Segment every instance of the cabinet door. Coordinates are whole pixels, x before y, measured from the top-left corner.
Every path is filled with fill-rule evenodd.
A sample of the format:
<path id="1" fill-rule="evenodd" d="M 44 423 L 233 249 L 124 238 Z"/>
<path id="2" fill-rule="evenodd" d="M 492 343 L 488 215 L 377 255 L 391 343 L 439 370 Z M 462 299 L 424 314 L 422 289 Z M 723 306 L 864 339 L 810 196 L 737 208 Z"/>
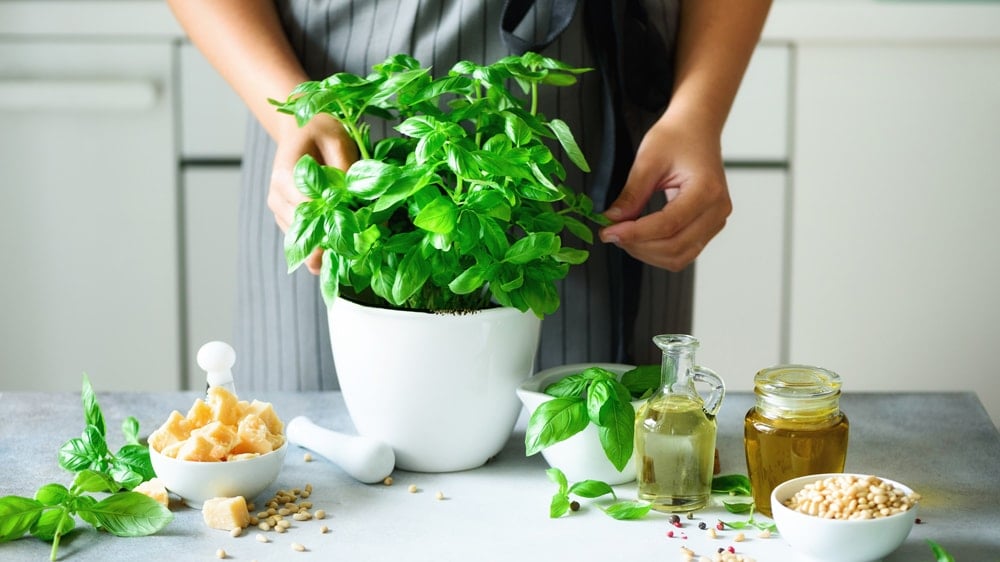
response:
<path id="1" fill-rule="evenodd" d="M 734 210 L 723 230 L 705 249 L 697 260 L 694 307 L 693 334 L 702 342 L 697 361 L 721 374 L 730 390 L 748 390 L 752 388 L 753 375 L 760 369 L 778 363 L 781 357 L 783 318 L 783 289 L 786 269 L 785 260 L 786 172 L 781 169 L 729 169 L 727 175 Z"/>
<path id="2" fill-rule="evenodd" d="M 176 173 L 171 105 L 171 48 L 168 42 L 0 42 L 0 197 L 3 207 L 0 235 L 3 274 L 0 278 L 0 390 L 78 390 L 82 372 L 87 372 L 98 391 L 175 389 L 180 385 Z"/>
<path id="3" fill-rule="evenodd" d="M 190 387 L 197 388 L 203 384 L 204 373 L 196 363 L 197 350 L 206 342 L 216 340 L 232 343 L 233 317 L 236 296 L 235 292 L 239 167 L 191 167 L 183 174 L 185 221 L 185 280 L 187 341 L 185 363 L 190 375 Z"/>
<path id="4" fill-rule="evenodd" d="M 1000 168 L 997 164 L 1000 144 L 1000 46 L 804 46 L 798 54 L 794 182 L 794 234 L 790 329 L 791 360 L 816 363 L 842 373 L 845 390 L 976 390 L 995 420 L 1000 420 L 1000 387 L 996 383 L 996 348 L 1000 335 L 997 320 L 1000 315 Z"/>

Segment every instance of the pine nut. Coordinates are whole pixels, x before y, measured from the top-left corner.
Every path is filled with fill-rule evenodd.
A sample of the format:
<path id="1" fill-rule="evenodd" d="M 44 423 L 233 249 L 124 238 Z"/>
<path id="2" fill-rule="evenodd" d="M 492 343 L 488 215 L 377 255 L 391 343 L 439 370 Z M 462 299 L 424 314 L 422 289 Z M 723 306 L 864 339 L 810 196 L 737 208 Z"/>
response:
<path id="1" fill-rule="evenodd" d="M 306 550 L 305 546 L 299 543 L 291 543 L 290 547 L 292 548 L 290 549 L 300 552 L 302 552 Z"/>
<path id="2" fill-rule="evenodd" d="M 258 532 L 255 536 L 255 540 L 258 542 L 262 543 L 266 543 L 270 542 L 270 539 L 264 535 L 259 533 Z"/>

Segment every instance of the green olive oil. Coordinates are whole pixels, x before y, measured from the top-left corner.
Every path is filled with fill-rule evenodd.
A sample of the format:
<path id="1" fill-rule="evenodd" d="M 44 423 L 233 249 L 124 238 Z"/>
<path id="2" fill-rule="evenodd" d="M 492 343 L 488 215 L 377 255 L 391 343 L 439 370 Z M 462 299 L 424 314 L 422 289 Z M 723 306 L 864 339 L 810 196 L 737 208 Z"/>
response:
<path id="1" fill-rule="evenodd" d="M 654 510 L 684 513 L 705 507 L 709 499 L 713 474 L 717 427 L 715 418 L 706 413 L 703 402 L 699 398 L 681 394 L 667 394 L 654 398 L 641 407 L 637 414 L 635 428 L 636 457 L 638 462 L 638 498 L 651 502 Z"/>

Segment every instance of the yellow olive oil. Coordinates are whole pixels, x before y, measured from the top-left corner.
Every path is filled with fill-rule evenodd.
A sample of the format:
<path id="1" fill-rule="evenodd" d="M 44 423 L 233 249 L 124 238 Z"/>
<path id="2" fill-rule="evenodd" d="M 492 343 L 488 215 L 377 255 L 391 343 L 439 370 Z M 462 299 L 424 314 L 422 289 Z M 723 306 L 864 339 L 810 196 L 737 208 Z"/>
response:
<path id="1" fill-rule="evenodd" d="M 673 512 L 693 511 L 706 505 L 710 496 L 717 428 L 715 418 L 706 413 L 703 402 L 695 395 L 667 394 L 655 397 L 641 407 L 637 413 L 635 428 L 635 451 L 638 467 L 637 474 L 639 499 L 651 502 L 654 510 Z"/>
<path id="2" fill-rule="evenodd" d="M 848 442 L 849 422 L 839 407 L 841 381 L 838 374 L 818 367 L 802 365 L 783 365 L 761 370 L 755 377 L 756 404 L 745 415 L 744 440 L 748 474 L 756 510 L 771 517 L 770 495 L 775 486 L 787 480 L 811 474 L 842 472 L 845 465 Z"/>

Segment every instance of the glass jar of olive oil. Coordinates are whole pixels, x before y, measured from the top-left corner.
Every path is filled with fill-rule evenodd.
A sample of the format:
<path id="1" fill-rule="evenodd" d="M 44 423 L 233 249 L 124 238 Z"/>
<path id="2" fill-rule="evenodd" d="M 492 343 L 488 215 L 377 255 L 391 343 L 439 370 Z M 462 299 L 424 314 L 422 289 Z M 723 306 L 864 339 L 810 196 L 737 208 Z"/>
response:
<path id="1" fill-rule="evenodd" d="M 745 416 L 745 449 L 748 469 L 756 510 L 771 517 L 770 495 L 774 487 L 789 479 L 810 474 L 843 472 L 845 464 L 848 441 L 849 423 L 839 406 L 841 379 L 836 373 L 817 367 L 801 365 L 783 365 L 762 370 L 755 375 L 756 404 Z"/>

